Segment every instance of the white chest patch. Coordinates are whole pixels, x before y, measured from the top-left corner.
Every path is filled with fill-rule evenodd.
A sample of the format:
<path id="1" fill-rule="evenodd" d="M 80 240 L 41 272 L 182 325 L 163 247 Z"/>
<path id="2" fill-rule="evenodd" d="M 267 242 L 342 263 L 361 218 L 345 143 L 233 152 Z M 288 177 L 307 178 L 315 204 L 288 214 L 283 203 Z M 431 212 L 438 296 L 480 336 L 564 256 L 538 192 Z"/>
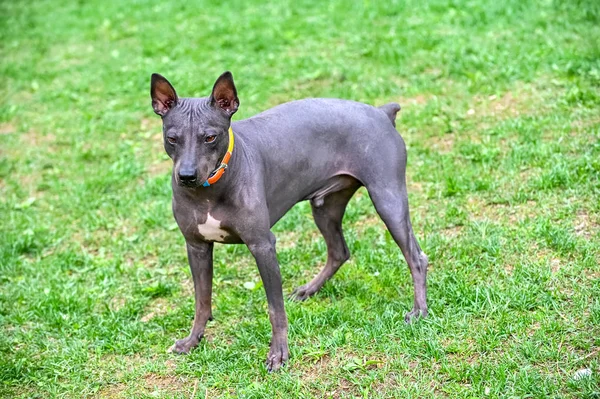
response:
<path id="1" fill-rule="evenodd" d="M 221 221 L 215 219 L 208 212 L 206 222 L 202 224 L 198 224 L 198 230 L 204 239 L 212 241 L 220 241 L 229 235 L 226 230 L 221 229 Z"/>

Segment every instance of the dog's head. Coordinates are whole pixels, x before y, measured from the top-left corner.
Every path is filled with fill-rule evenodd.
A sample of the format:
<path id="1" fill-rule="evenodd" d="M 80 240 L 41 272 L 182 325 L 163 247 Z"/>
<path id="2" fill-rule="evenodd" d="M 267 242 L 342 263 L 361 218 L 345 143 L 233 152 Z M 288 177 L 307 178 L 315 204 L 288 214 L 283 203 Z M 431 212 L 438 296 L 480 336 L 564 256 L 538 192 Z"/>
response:
<path id="1" fill-rule="evenodd" d="M 225 72 L 215 82 L 211 95 L 205 98 L 178 98 L 175 90 L 168 80 L 159 74 L 153 74 L 151 78 L 151 91 L 152 105 L 154 112 L 162 117 L 163 125 L 163 138 L 165 150 L 174 162 L 173 174 L 179 186 L 198 187 L 206 181 L 210 174 L 220 163 L 226 152 L 229 143 L 228 132 L 232 116 L 237 110 L 239 106 L 239 101 L 231 72 Z"/>

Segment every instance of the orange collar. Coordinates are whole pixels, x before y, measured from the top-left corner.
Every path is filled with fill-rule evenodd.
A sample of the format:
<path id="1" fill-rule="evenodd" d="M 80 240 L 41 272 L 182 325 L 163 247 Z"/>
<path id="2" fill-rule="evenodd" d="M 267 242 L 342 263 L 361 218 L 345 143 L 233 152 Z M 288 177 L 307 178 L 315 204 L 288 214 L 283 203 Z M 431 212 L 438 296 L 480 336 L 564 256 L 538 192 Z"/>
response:
<path id="1" fill-rule="evenodd" d="M 209 177 L 203 184 L 204 187 L 208 187 L 217 182 L 221 178 L 228 166 L 228 163 L 232 154 L 234 146 L 234 137 L 233 132 L 231 126 L 229 129 L 229 143 L 227 151 L 221 162 L 221 164 L 211 173 Z"/>

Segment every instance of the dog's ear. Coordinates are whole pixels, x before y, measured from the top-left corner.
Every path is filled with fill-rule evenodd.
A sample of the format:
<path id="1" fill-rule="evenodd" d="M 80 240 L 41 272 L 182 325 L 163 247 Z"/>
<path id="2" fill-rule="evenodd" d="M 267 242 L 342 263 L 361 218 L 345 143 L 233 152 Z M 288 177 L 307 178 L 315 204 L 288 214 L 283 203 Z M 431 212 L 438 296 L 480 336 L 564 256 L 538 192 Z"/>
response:
<path id="1" fill-rule="evenodd" d="M 154 73 L 151 77 L 151 91 L 152 105 L 154 112 L 162 117 L 177 104 L 178 98 L 175 90 L 168 80 L 161 75 Z"/>
<path id="2" fill-rule="evenodd" d="M 215 81 L 210 99 L 211 105 L 216 107 L 222 110 L 230 117 L 236 112 L 239 106 L 239 100 L 237 96 L 237 92 L 231 72 L 226 71 Z"/>

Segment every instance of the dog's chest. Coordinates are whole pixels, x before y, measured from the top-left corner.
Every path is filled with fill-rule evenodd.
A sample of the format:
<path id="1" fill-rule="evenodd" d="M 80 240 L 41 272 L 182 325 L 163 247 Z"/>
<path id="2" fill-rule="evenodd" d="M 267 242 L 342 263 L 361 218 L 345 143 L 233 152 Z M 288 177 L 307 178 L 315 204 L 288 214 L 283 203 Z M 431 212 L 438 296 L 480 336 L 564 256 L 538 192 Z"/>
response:
<path id="1" fill-rule="evenodd" d="M 242 243 L 232 226 L 232 210 L 224 207 L 210 206 L 211 204 L 201 203 L 198 201 L 185 201 L 187 199 L 173 198 L 173 209 L 175 218 L 181 231 L 188 242 L 200 241 L 224 243 Z"/>
<path id="2" fill-rule="evenodd" d="M 222 226 L 222 222 L 214 217 L 209 213 L 206 214 L 206 219 L 202 222 L 197 223 L 197 231 L 204 240 L 208 241 L 212 241 L 221 242 L 225 241 L 229 234 Z"/>

